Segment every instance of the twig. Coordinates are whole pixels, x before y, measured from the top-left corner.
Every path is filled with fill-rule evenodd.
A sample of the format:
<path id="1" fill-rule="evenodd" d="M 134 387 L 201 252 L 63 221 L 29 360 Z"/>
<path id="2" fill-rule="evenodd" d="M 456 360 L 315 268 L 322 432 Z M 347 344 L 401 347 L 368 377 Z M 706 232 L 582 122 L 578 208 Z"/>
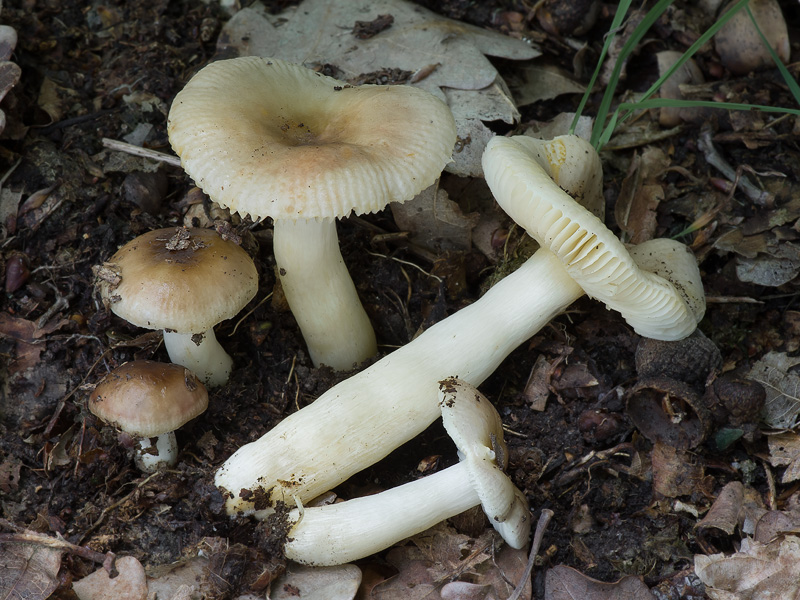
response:
<path id="1" fill-rule="evenodd" d="M 554 513 L 551 509 L 543 509 L 540 514 L 537 524 L 528 561 L 522 576 L 518 584 L 513 593 L 509 596 L 508 600 L 518 600 L 531 576 L 532 569 L 541 544 L 544 533 L 548 524 Z"/>
<path id="2" fill-rule="evenodd" d="M 67 552 L 97 563 L 101 563 L 110 575 L 115 576 L 116 572 L 114 564 L 115 554 L 111 552 L 103 554 L 86 547 L 73 544 L 60 537 L 55 538 L 41 534 L 27 531 L 0 517 L 0 524 L 16 532 L 14 533 L 0 533 L 0 543 L 20 543 L 35 544 Z"/>
<path id="3" fill-rule="evenodd" d="M 710 129 L 705 128 L 701 133 L 699 137 L 699 147 L 703 151 L 706 161 L 722 173 L 725 177 L 734 182 L 750 200 L 761 206 L 770 206 L 773 201 L 773 197 L 769 192 L 763 191 L 754 186 L 747 177 L 741 176 L 741 173 L 734 169 L 719 153 L 713 143 Z"/>
<path id="4" fill-rule="evenodd" d="M 103 146 L 112 150 L 123 152 L 136 156 L 156 160 L 177 167 L 181 167 L 180 159 L 171 155 L 109 138 L 102 138 Z"/>

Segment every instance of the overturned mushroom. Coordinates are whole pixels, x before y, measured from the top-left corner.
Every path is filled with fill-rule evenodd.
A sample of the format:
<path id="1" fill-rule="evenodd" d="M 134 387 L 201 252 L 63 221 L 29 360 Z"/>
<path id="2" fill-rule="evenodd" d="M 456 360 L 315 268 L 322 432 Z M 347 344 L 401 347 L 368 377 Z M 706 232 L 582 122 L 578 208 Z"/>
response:
<path id="1" fill-rule="evenodd" d="M 507 466 L 507 454 L 500 417 L 490 402 L 472 386 L 455 378 L 440 382 L 439 403 L 444 426 L 459 450 L 460 462 L 440 472 L 377 494 L 319 507 L 310 507 L 290 510 L 288 537 L 284 547 L 287 558 L 303 563 L 317 565 L 335 565 L 359 559 L 384 549 L 393 544 L 427 529 L 439 522 L 480 504 L 494 527 L 510 546 L 519 549 L 527 544 L 530 528 L 530 518 L 527 500 L 503 471 Z"/>
<path id="2" fill-rule="evenodd" d="M 96 271 L 100 294 L 113 312 L 136 326 L 164 330 L 164 342 L 172 362 L 185 366 L 196 373 L 209 385 L 222 385 L 227 382 L 233 361 L 216 339 L 213 328 L 217 323 L 235 316 L 257 292 L 258 278 L 254 263 L 245 251 L 234 243 L 223 239 L 215 231 L 195 228 L 166 228 L 146 233 L 127 243 Z"/>
<path id="3" fill-rule="evenodd" d="M 169 139 L 185 170 L 214 201 L 241 214 L 274 219 L 274 253 L 283 290 L 316 365 L 325 364 L 339 370 L 349 369 L 376 353 L 377 347 L 373 330 L 339 250 L 335 219 L 351 214 L 378 211 L 392 201 L 404 202 L 435 182 L 450 158 L 456 139 L 455 122 L 446 104 L 427 92 L 408 86 L 352 86 L 298 65 L 253 56 L 213 62 L 196 74 L 176 97 L 168 117 Z"/>
<path id="4" fill-rule="evenodd" d="M 639 334 L 675 340 L 692 332 L 704 312 L 705 302 L 696 261 L 683 245 L 665 239 L 646 242 L 628 252 L 599 219 L 577 204 L 564 189 L 581 198 L 602 198 L 600 164 L 594 149 L 578 137 L 568 136 L 545 142 L 529 139 L 496 138 L 490 142 L 483 159 L 487 180 L 499 203 L 543 245 L 520 268 L 490 289 L 482 298 L 426 330 L 423 334 L 362 372 L 338 384 L 303 409 L 289 416 L 258 440 L 239 449 L 217 471 L 215 483 L 228 492 L 227 507 L 230 514 L 253 513 L 265 517 L 276 501 L 310 500 L 378 460 L 428 427 L 438 417 L 439 409 L 433 400 L 439 380 L 454 375 L 473 385 L 479 385 L 510 352 L 586 292 L 620 312 Z"/>

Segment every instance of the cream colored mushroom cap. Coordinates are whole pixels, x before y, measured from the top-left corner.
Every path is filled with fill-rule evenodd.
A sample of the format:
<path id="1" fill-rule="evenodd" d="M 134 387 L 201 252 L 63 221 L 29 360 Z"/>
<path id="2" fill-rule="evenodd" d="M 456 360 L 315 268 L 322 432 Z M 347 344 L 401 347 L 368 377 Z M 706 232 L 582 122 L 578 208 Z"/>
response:
<path id="1" fill-rule="evenodd" d="M 489 187 L 500 206 L 544 248 L 554 253 L 561 260 L 565 270 L 589 295 L 621 313 L 628 323 L 642 336 L 669 341 L 681 339 L 693 332 L 705 312 L 705 299 L 698 266 L 685 246 L 679 253 L 673 243 L 669 256 L 679 260 L 680 266 L 652 260 L 642 268 L 617 237 L 595 216 L 583 208 L 553 181 L 540 163 L 541 157 L 529 149 L 527 141 L 515 138 L 495 137 L 488 143 L 483 158 L 484 173 Z M 584 160 L 584 150 L 595 151 L 585 142 L 574 136 L 562 136 L 551 143 L 575 145 L 574 160 Z M 636 255 L 643 260 L 651 247 L 647 241 Z M 646 268 L 660 266 L 659 273 L 649 272 Z M 672 280 L 663 277 L 668 271 Z"/>
<path id="2" fill-rule="evenodd" d="M 445 429 L 457 446 L 462 463 L 466 466 L 470 483 L 480 499 L 483 508 L 493 526 L 512 547 L 521 549 L 527 542 L 530 530 L 530 520 L 527 500 L 504 472 L 508 464 L 508 450 L 503 438 L 502 422 L 496 410 L 489 400 L 470 384 L 457 378 L 453 377 L 439 382 L 439 403 Z"/>
<path id="3" fill-rule="evenodd" d="M 136 326 L 152 329 L 163 329 L 181 333 L 203 333 L 218 323 L 236 315 L 257 293 L 258 277 L 254 262 L 243 249 L 233 242 L 223 239 L 215 231 L 198 228 L 166 228 L 149 232 L 132 240 L 119 249 L 103 266 L 107 276 L 99 278 L 98 285 L 102 298 L 114 313 Z"/>
<path id="4" fill-rule="evenodd" d="M 169 140 L 187 172 L 212 199 L 236 212 L 256 218 L 271 217 L 275 219 L 331 218 L 380 210 L 390 202 L 407 200 L 434 183 L 450 159 L 456 138 L 455 120 L 446 104 L 429 93 L 410 86 L 349 85 L 300 66 L 275 59 L 243 57 L 211 63 L 196 74 L 174 100 L 168 118 Z"/>
<path id="5" fill-rule="evenodd" d="M 139 437 L 152 437 L 173 431 L 205 411 L 208 404 L 207 390 L 194 373 L 180 365 L 143 360 L 138 360 L 125 363 L 105 376 L 94 389 L 88 402 L 89 410 L 102 420 L 126 432 Z"/>

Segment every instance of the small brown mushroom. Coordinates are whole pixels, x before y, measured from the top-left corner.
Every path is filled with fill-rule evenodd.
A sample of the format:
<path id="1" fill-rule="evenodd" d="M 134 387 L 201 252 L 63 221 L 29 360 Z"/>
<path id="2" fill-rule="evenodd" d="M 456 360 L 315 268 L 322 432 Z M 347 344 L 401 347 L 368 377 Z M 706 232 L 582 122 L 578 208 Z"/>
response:
<path id="1" fill-rule="evenodd" d="M 235 243 L 225 240 L 212 230 L 192 228 L 167 228 L 152 231 L 138 237 L 123 246 L 102 266 L 96 269 L 97 285 L 103 299 L 114 313 L 138 327 L 164 330 L 164 342 L 171 360 L 196 372 L 207 385 L 221 385 L 228 381 L 233 361 L 216 339 L 213 328 L 217 323 L 235 316 L 257 292 L 258 276 L 254 263 L 247 253 Z"/>
<path id="2" fill-rule="evenodd" d="M 106 375 L 96 386 L 88 401 L 88 409 L 97 417 L 138 439 L 135 455 L 136 464 L 142 471 L 153 472 L 164 466 L 173 466 L 177 461 L 177 444 L 174 431 L 206 410 L 208 403 L 207 391 L 196 375 L 184 367 L 176 364 L 142 360 L 126 362 Z M 150 438 L 156 438 L 154 444 Z"/>

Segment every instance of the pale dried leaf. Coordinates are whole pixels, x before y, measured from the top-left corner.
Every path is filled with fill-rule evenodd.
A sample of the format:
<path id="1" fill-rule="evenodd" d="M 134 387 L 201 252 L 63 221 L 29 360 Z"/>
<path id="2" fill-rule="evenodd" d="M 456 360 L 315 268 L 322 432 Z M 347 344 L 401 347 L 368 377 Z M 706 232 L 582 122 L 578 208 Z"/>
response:
<path id="1" fill-rule="evenodd" d="M 605 583 L 588 577 L 576 570 L 566 566 L 560 565 L 547 570 L 545 585 L 545 600 L 656 600 L 647 586 L 639 578 L 632 576 L 627 576 L 614 583 Z"/>
<path id="2" fill-rule="evenodd" d="M 362 576 L 361 571 L 357 566 L 350 564 L 328 567 L 312 567 L 295 564 L 290 564 L 287 568 L 286 572 L 272 583 L 269 597 L 273 600 L 352 600 L 355 596 L 361 581 Z"/>
<path id="3" fill-rule="evenodd" d="M 144 569 L 137 559 L 131 556 L 116 558 L 115 565 L 119 574 L 115 577 L 111 578 L 105 568 L 101 568 L 73 584 L 73 590 L 80 600 L 146 600 L 148 591 L 146 577 Z"/>
<path id="4" fill-rule="evenodd" d="M 57 574 L 61 564 L 62 551 L 44 546 L 24 543 L 6 543 L 0 545 L 0 597 L 4 600 L 44 600 L 54 591 L 58 584 Z"/>
<path id="5" fill-rule="evenodd" d="M 781 483 L 788 483 L 800 479 L 800 435 L 793 431 L 768 436 L 769 455 L 769 461 L 772 466 L 787 466 L 781 478 Z"/>
<path id="6" fill-rule="evenodd" d="M 749 371 L 747 378 L 762 384 L 766 391 L 766 397 L 761 416 L 762 420 L 768 427 L 776 429 L 786 429 L 794 427 L 797 423 L 800 412 L 800 375 L 790 370 L 800 363 L 800 357 L 789 357 L 786 353 L 774 352 L 768 352 Z"/>
<path id="7" fill-rule="evenodd" d="M 763 544 L 747 539 L 743 540 L 740 551 L 732 555 L 717 554 L 709 556 L 695 555 L 695 572 L 706 585 L 706 592 L 712 600 L 759 600 L 768 598 L 772 600 L 796 600 L 800 591 L 800 538 L 793 536 L 787 537 L 768 544 Z"/>
<path id="8" fill-rule="evenodd" d="M 536 63 L 526 63 L 510 69 L 510 75 L 506 75 L 510 89 L 518 106 L 525 106 L 539 101 L 552 99 L 565 94 L 584 94 L 585 86 L 578 82 L 566 71 L 555 65 L 538 62 Z"/>
<path id="9" fill-rule="evenodd" d="M 754 258 L 736 258 L 736 274 L 739 281 L 770 287 L 778 287 L 794 279 L 800 272 L 800 261 L 793 258 L 783 258 L 762 255 Z M 789 241 L 783 243 L 791 245 Z"/>

